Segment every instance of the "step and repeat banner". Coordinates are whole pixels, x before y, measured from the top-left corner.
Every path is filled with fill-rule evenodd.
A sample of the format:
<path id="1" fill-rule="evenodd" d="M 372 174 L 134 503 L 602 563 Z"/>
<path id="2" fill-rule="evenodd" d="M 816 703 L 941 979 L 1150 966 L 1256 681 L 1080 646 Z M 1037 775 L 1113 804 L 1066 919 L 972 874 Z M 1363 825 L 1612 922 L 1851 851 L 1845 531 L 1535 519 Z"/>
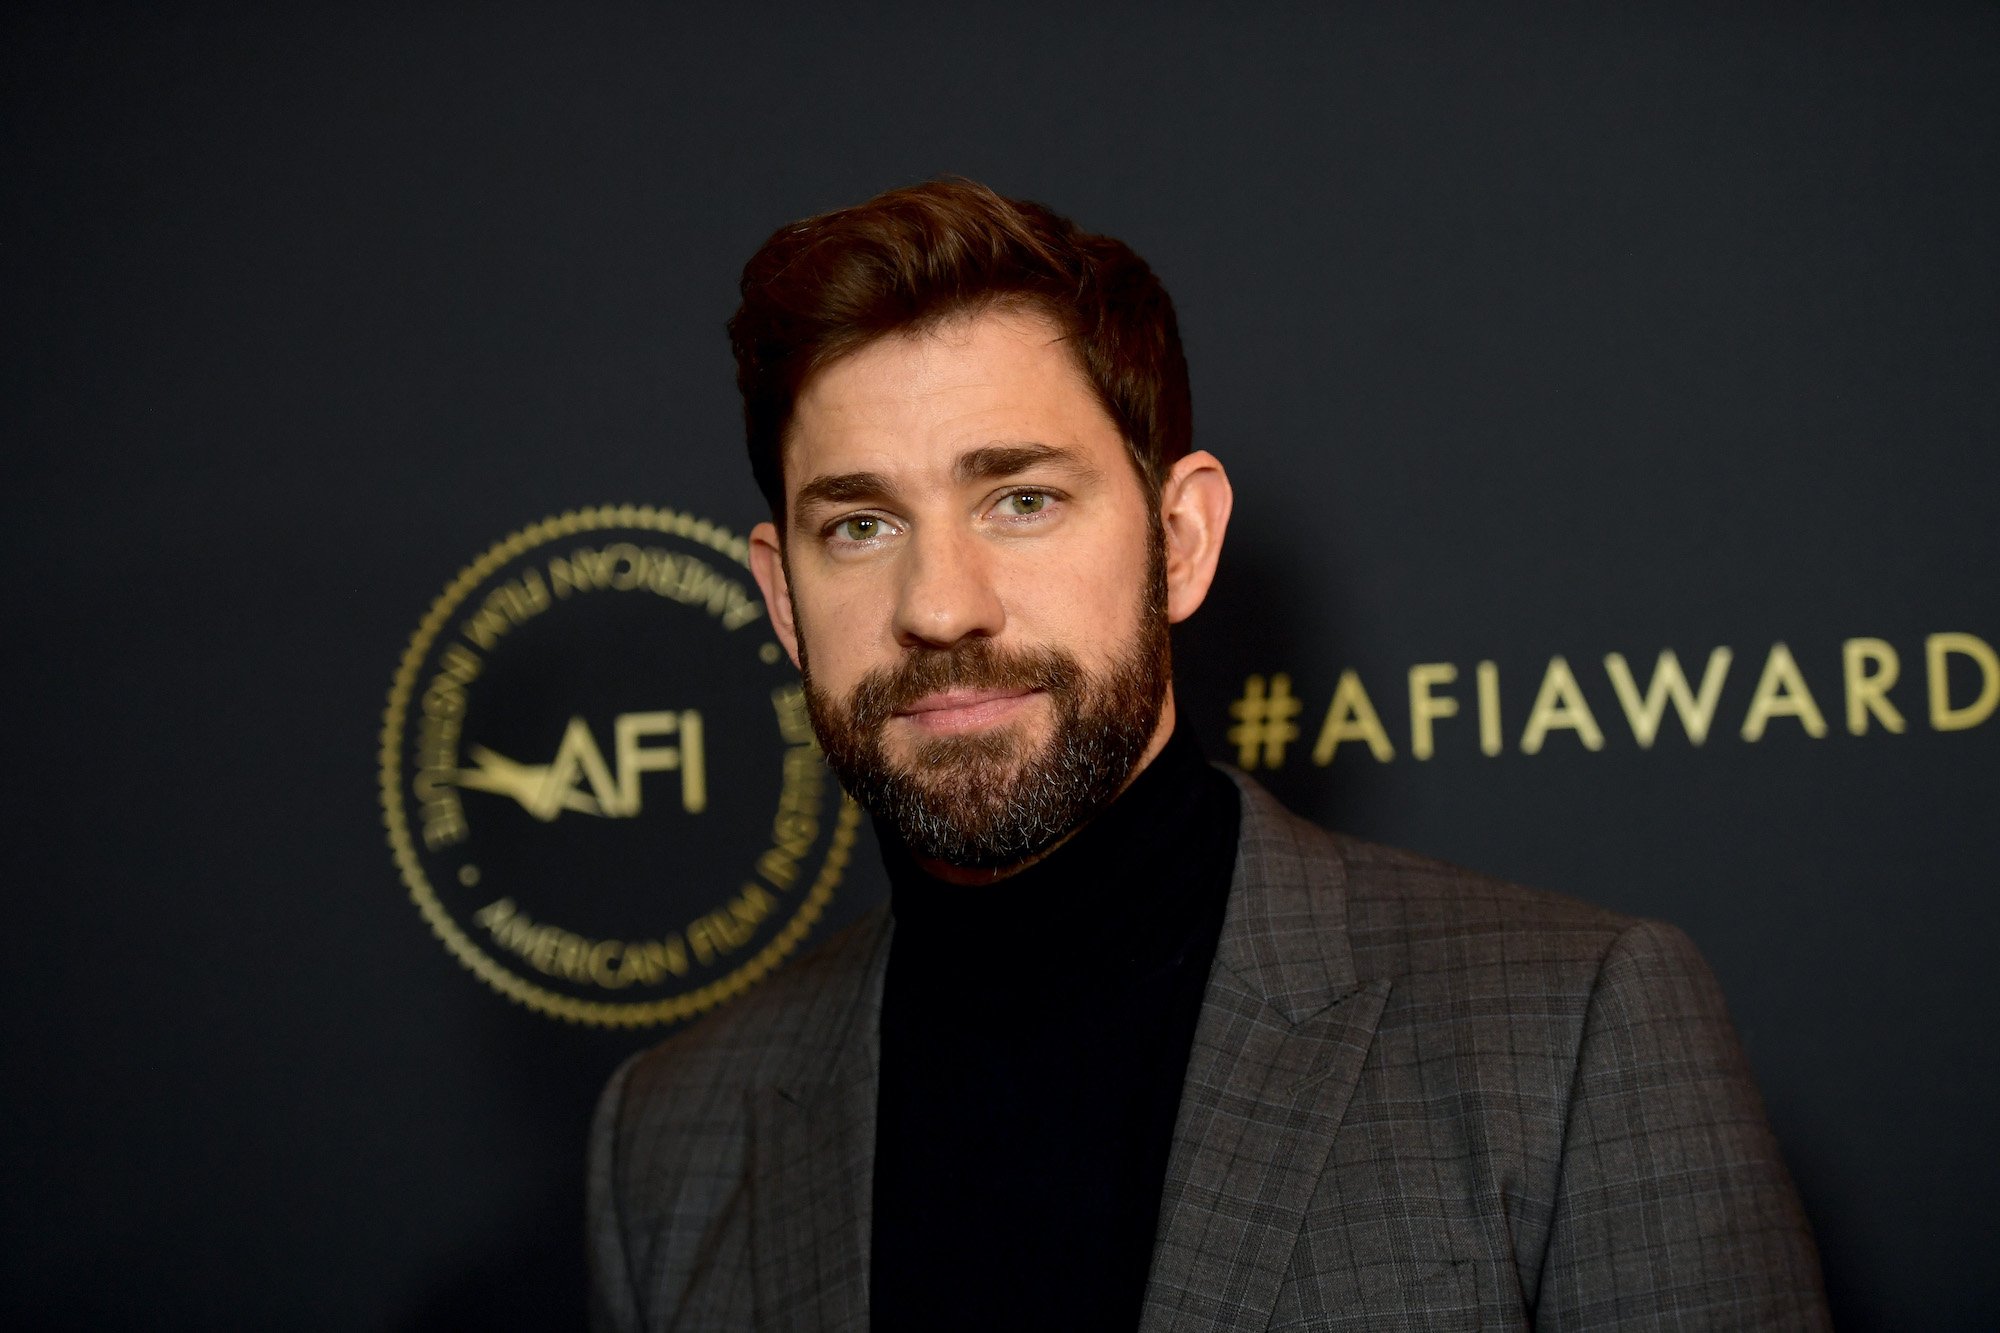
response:
<path id="1" fill-rule="evenodd" d="M 1230 468 L 1237 505 L 1214 593 L 1174 642 L 1181 714 L 1205 748 L 1319 822 L 1686 928 L 1718 971 L 1821 1244 L 1841 1327 L 1987 1328 L 2000 1301 L 1989 1249 L 2000 865 L 2000 272 L 2000 15 L 1985 5 L 1860 14 L 1757 5 L 1650 14 L 1367 4 L 1230 18 L 1192 5 L 1096 14 L 1029 4 L 1006 16 L 506 4 L 465 11 L 23 9 L 4 20 L 7 505 L 12 743 L 1 1321 L 12 1327 L 570 1328 L 582 1322 L 582 1144 L 596 1090 L 622 1057 L 732 1002 L 884 896 L 872 827 L 827 774 L 746 561 L 759 511 L 723 332 L 741 262 L 780 223 L 941 173 L 970 175 L 1132 242 L 1175 293 L 1194 378 L 1197 439 Z"/>

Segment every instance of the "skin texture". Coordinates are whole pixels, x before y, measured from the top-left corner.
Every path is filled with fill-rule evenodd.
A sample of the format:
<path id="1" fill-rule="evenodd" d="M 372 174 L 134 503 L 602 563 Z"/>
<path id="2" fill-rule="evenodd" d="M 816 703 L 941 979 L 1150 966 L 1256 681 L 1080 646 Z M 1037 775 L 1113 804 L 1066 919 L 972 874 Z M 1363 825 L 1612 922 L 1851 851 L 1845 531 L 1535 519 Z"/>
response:
<path id="1" fill-rule="evenodd" d="M 779 639 L 796 664 L 807 658 L 815 688 L 846 699 L 864 676 L 921 652 L 984 637 L 1002 650 L 1060 649 L 1094 676 L 1104 674 L 1137 633 L 1148 563 L 1149 505 L 1128 447 L 1050 321 L 1028 311 L 991 308 L 922 333 L 886 336 L 820 370 L 803 385 L 785 441 L 786 532 L 762 523 L 751 532 L 751 563 Z M 1166 618 L 1176 624 L 1197 610 L 1211 585 L 1232 502 L 1227 476 L 1214 456 L 1197 451 L 1176 462 L 1161 488 L 1160 519 L 1165 544 Z M 892 763 L 911 763 L 926 740 L 1010 729 L 1026 749 L 1048 745 L 1055 711 L 1044 694 L 927 697 L 885 721 L 881 742 Z M 1175 723 L 1171 690 L 1135 774 L 1162 748 Z M 984 882 L 1020 867 L 976 870 L 931 864 L 944 878 Z"/>

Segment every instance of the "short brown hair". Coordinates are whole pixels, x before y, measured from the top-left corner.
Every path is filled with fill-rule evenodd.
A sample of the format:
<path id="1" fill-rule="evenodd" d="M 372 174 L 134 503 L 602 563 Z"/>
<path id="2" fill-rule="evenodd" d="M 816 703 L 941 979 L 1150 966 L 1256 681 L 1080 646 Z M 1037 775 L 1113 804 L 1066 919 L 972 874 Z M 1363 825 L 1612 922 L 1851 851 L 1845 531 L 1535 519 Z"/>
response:
<path id="1" fill-rule="evenodd" d="M 781 451 L 798 392 L 812 373 L 888 334 L 924 330 L 954 316 L 1015 302 L 1044 313 L 1064 332 L 1086 377 L 1128 443 L 1141 481 L 1156 496 L 1169 467 L 1191 448 L 1191 410 L 1187 371 L 1171 299 L 1146 263 L 1123 241 L 1086 232 L 1040 204 L 1009 199 L 974 181 L 946 179 L 890 191 L 865 203 L 793 223 L 775 232 L 746 264 L 741 281 L 741 305 L 729 323 L 753 472 L 775 517 L 785 510 Z"/>

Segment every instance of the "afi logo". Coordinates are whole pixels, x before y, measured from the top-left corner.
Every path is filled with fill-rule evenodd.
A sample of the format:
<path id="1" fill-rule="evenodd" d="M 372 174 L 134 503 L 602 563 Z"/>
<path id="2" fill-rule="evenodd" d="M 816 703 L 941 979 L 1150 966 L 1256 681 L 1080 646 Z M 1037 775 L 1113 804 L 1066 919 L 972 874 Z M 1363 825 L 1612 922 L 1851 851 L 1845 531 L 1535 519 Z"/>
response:
<path id="1" fill-rule="evenodd" d="M 707 803 L 702 721 L 698 710 L 622 713 L 613 720 L 613 763 L 609 764 L 582 716 L 571 717 L 554 760 L 546 765 L 521 764 L 480 745 L 471 747 L 470 754 L 479 767 L 459 770 L 456 783 L 462 787 L 510 796 L 539 820 L 552 821 L 563 811 L 613 818 L 637 816 L 642 808 L 641 777 L 646 772 L 679 771 L 682 809 L 699 814 Z M 645 741 L 676 736 L 675 743 L 645 745 Z"/>

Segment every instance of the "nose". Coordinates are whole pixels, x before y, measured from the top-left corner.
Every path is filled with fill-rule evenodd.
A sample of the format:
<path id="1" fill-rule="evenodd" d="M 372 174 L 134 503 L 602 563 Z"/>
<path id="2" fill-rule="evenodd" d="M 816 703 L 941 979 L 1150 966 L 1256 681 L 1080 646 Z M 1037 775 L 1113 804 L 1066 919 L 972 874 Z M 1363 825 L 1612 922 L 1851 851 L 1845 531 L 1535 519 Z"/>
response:
<path id="1" fill-rule="evenodd" d="M 972 534 L 936 529 L 915 535 L 906 548 L 906 564 L 896 612 L 896 638 L 903 647 L 948 647 L 967 637 L 996 636 L 1005 625 L 1005 609 L 991 577 L 987 553 Z"/>

